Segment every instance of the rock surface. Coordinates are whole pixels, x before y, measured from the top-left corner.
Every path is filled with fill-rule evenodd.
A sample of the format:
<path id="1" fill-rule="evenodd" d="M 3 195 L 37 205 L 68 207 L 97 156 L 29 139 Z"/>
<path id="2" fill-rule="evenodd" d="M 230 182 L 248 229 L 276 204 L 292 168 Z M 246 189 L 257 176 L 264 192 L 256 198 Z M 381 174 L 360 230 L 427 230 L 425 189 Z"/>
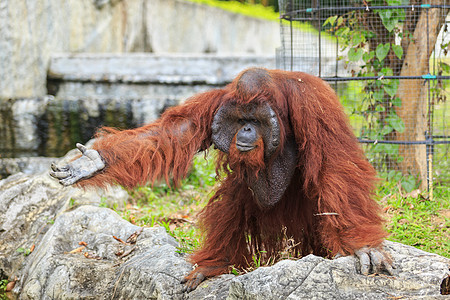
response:
<path id="1" fill-rule="evenodd" d="M 446 258 L 394 242 L 385 242 L 385 249 L 392 256 L 397 272 L 396 276 L 364 276 L 356 272 L 356 260 L 352 257 L 343 257 L 333 260 L 310 255 L 298 260 L 284 260 L 270 267 L 261 267 L 252 272 L 239 276 L 227 274 L 206 281 L 189 294 L 183 292 L 183 286 L 179 281 L 192 269 L 184 254 L 177 253 L 177 243 L 162 227 L 140 228 L 124 220 L 111 209 L 98 206 L 107 199 L 120 204 L 127 198 L 127 194 L 117 187 L 103 194 L 90 190 L 83 191 L 72 187 L 64 188 L 46 174 L 30 175 L 19 173 L 0 181 L 0 277 L 12 279 L 18 278 L 13 292 L 19 299 L 359 299 L 386 299 L 392 297 L 401 297 L 409 299 L 445 299 L 440 293 L 440 285 L 449 274 L 450 260 Z M 135 244 L 124 244 L 114 237 L 125 241 L 135 232 L 140 233 Z M 69 160 L 76 152 L 72 151 L 63 160 Z"/>
<path id="2" fill-rule="evenodd" d="M 48 167 L 52 161 L 56 161 L 56 158 L 48 157 L 23 157 L 21 158 L 6 158 L 0 159 L 0 178 L 5 177 L 18 173 L 23 173 L 27 175 L 35 174 L 39 174 L 43 173 L 48 172 Z"/>
<path id="3" fill-rule="evenodd" d="M 364 276 L 357 273 L 353 256 L 329 260 L 311 255 L 295 261 L 289 260 L 282 261 L 270 267 L 263 267 L 242 276 L 225 275 L 206 281 L 190 294 L 185 294 L 180 280 L 192 268 L 183 255 L 177 252 L 177 242 L 160 227 L 144 228 L 135 245 L 124 245 L 112 236 L 125 240 L 140 228 L 122 219 L 112 210 L 85 204 L 94 196 L 76 194 L 77 190 L 73 188 L 62 188 L 46 175 L 30 176 L 19 174 L 0 181 L 0 272 L 10 278 L 19 277 L 14 291 L 22 299 L 95 299 L 99 296 L 110 299 L 281 299 L 382 299 L 405 296 L 409 299 L 441 298 L 439 290 L 442 281 L 449 273 L 450 259 L 424 252 L 398 243 L 386 242 L 385 248 L 393 257 L 398 274 L 394 277 L 384 276 Z M 15 250 L 20 248 L 29 250 L 34 244 L 36 249 L 27 257 Z M 115 253 L 128 251 L 135 246 L 133 252 L 121 259 Z M 69 253 L 80 246 L 79 242 L 85 242 L 87 246 L 81 250 Z"/>
<path id="4" fill-rule="evenodd" d="M 118 258 L 114 253 L 129 251 L 134 245 L 126 246 L 112 237 L 116 236 L 124 241 L 140 228 L 130 224 L 108 209 L 91 206 L 82 206 L 74 210 L 67 212 L 56 219 L 55 223 L 45 235 L 37 248 L 30 256 L 30 262 L 24 266 L 25 275 L 21 281 L 21 285 L 16 287 L 17 291 L 21 290 L 21 298 L 26 299 L 40 299 L 49 297 L 55 299 L 78 298 L 93 298 L 97 295 L 102 295 L 106 298 L 137 299 L 162 298 L 169 299 L 182 297 L 182 287 L 179 282 L 182 275 L 188 271 L 190 266 L 176 251 L 177 242 L 166 233 L 163 227 L 144 228 L 143 232 L 139 235 L 135 250 L 125 259 Z M 88 245 L 82 251 L 70 254 L 69 252 L 80 247 L 79 242 L 84 242 Z M 92 257 L 87 259 L 84 255 Z"/>

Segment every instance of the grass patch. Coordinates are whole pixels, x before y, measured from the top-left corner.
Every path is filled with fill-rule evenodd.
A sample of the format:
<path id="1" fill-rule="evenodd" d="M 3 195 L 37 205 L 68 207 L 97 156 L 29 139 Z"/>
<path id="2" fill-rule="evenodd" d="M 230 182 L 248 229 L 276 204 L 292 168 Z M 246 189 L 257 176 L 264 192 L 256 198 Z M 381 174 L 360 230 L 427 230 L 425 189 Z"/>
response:
<path id="1" fill-rule="evenodd" d="M 209 0 L 186 0 L 188 1 L 209 6 L 218 8 L 229 12 L 263 20 L 270 21 L 280 22 L 280 14 L 274 11 L 273 7 L 266 7 L 260 4 L 256 4 L 242 3 L 238 1 L 231 1 Z M 308 23 L 304 22 L 293 22 L 293 27 L 304 32 L 315 33 L 313 34 L 319 35 L 318 30 Z M 322 36 L 334 42 L 336 39 L 326 32 L 322 32 Z M 289 22 L 285 20 L 281 20 L 282 24 L 289 27 Z"/>
<path id="2" fill-rule="evenodd" d="M 260 4 L 249 4 L 243 3 L 236 1 L 230 1 L 208 0 L 188 0 L 188 1 L 206 5 L 219 8 L 223 10 L 255 18 L 267 20 L 272 21 L 279 21 L 279 13 L 275 12 L 272 7 L 266 7 Z"/>
<path id="3" fill-rule="evenodd" d="M 211 150 L 208 154 L 203 153 L 195 155 L 193 167 L 188 178 L 182 181 L 180 185 L 177 189 L 171 188 L 164 184 L 160 184 L 156 185 L 152 188 L 148 186 L 142 187 L 129 191 L 130 197 L 129 201 L 124 209 L 112 208 L 117 212 L 125 219 L 134 224 L 141 226 L 163 226 L 167 232 L 177 239 L 180 244 L 179 252 L 189 253 L 200 246 L 201 238 L 200 234 L 196 227 L 197 215 L 206 204 L 213 193 L 216 182 L 215 163 L 215 152 Z"/>
<path id="4" fill-rule="evenodd" d="M 439 185 L 434 188 L 434 195 L 431 201 L 427 193 L 421 193 L 417 190 L 407 193 L 403 192 L 398 183 L 394 182 L 385 182 L 378 191 L 378 197 L 384 211 L 384 216 L 387 221 L 386 227 L 390 235 L 388 239 L 392 241 L 398 242 L 418 248 L 425 251 L 435 253 L 450 258 L 450 190 L 447 186 Z"/>

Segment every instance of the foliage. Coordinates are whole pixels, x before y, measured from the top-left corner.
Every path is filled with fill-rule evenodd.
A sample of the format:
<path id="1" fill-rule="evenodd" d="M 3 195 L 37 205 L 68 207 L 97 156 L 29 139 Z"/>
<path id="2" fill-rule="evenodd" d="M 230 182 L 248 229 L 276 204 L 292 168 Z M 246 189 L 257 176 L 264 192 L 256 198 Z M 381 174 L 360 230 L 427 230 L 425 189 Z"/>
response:
<path id="1" fill-rule="evenodd" d="M 261 4 L 250 4 L 242 3 L 238 1 L 230 1 L 208 0 L 189 0 L 189 1 L 207 5 L 210 6 L 215 7 L 231 12 L 251 17 L 262 19 L 275 21 L 279 21 L 279 14 L 275 11 L 273 7 L 268 7 Z"/>
<path id="2" fill-rule="evenodd" d="M 391 60 L 393 55 L 400 61 L 403 57 L 403 49 L 400 45 L 400 37 L 410 36 L 405 32 L 401 32 L 401 25 L 405 18 L 404 10 L 399 9 L 375 10 L 376 14 L 382 21 L 385 30 L 378 32 L 364 21 L 364 12 L 352 11 L 340 16 L 336 15 L 330 17 L 324 22 L 323 27 L 336 36 L 343 51 L 347 50 L 347 57 L 342 56 L 338 59 L 345 60 L 346 64 L 355 63 L 361 63 L 362 65 L 358 72 L 352 75 L 359 77 L 379 77 L 379 80 L 366 81 L 361 94 L 360 103 L 352 113 L 360 115 L 366 121 L 360 129 L 359 136 L 373 140 L 390 139 L 393 133 L 405 131 L 404 124 L 395 111 L 395 107 L 401 107 L 401 100 L 396 96 L 399 83 L 397 79 L 386 80 L 382 77 L 397 75 L 392 62 L 388 60 L 388 54 Z M 372 151 L 378 153 L 385 152 L 389 154 L 390 159 L 398 160 L 398 147 L 393 145 L 379 144 L 373 146 Z M 384 5 L 382 1 L 367 1 L 374 5 Z M 388 5 L 398 5 L 397 1 L 387 1 Z M 376 44 L 380 39 L 388 42 Z M 386 33 L 386 37 L 379 36 Z"/>
<path id="3" fill-rule="evenodd" d="M 0 280 L 0 293 L 5 292 L 7 284 L 8 284 L 8 280 L 6 279 L 2 279 L 4 280 Z M 0 300 L 1 298 L 1 293 L 0 295 Z"/>
<path id="4" fill-rule="evenodd" d="M 7 285 L 9 281 L 7 279 L 4 279 L 0 280 L 0 300 L 5 300 L 9 299 L 5 293 L 6 291 Z"/>
<path id="5" fill-rule="evenodd" d="M 355 64 L 359 65 L 358 71 L 352 71 L 352 75 L 356 77 L 375 77 L 379 80 L 369 80 L 356 83 L 350 82 L 347 91 L 349 95 L 339 95 L 346 107 L 353 125 L 356 125 L 356 135 L 365 139 L 377 141 L 395 140 L 397 136 L 405 131 L 405 122 L 396 114 L 402 105 L 402 101 L 397 92 L 399 85 L 399 79 L 386 79 L 387 76 L 396 76 L 400 75 L 402 63 L 406 54 L 407 45 L 413 41 L 413 34 L 407 28 L 414 28 L 414 24 L 410 17 L 407 21 L 404 9 L 378 9 L 367 12 L 359 10 L 346 12 L 341 15 L 329 16 L 322 25 L 323 29 L 336 37 L 341 47 L 341 53 L 347 53 L 339 57 L 349 67 Z M 368 158 L 378 169 L 398 169 L 404 159 L 400 154 L 400 148 L 399 144 L 380 143 L 376 142 L 365 147 Z M 431 88 L 430 92 L 433 114 L 436 109 L 436 105 L 446 100 L 445 81 L 431 81 Z M 367 4 L 373 6 L 391 6 L 408 4 L 409 0 L 368 0 Z M 414 189 L 420 177 L 404 174 L 402 184 L 407 191 Z M 436 63 L 437 75 L 450 73 L 450 65 L 443 61 Z M 443 39 L 440 46 L 440 50 L 445 56 L 450 44 Z M 395 177 L 400 176 L 396 171 Z M 446 26 L 443 31 L 448 32 Z M 353 107 L 351 111 L 347 109 Z"/>
<path id="6" fill-rule="evenodd" d="M 18 253 L 22 253 L 24 256 L 28 256 L 31 252 L 31 251 L 32 250 L 23 248 L 19 248 L 16 250 Z"/>

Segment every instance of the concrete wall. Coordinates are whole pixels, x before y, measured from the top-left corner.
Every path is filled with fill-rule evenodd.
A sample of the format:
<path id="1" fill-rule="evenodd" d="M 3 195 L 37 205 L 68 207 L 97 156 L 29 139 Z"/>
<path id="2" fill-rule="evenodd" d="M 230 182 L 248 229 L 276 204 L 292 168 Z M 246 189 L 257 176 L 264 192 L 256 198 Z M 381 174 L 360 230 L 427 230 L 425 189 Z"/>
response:
<path id="1" fill-rule="evenodd" d="M 62 54 L 51 57 L 46 85 L 53 96 L 15 99 L 4 99 L 0 101 L 0 157 L 62 156 L 78 142 L 87 142 L 93 135 L 98 127 L 103 125 L 121 128 L 132 128 L 155 120 L 167 107 L 175 105 L 195 94 L 210 89 L 220 87 L 230 82 L 240 71 L 251 66 L 258 66 L 273 68 L 275 64 L 273 56 L 197 54 L 152 54 L 148 53 L 106 54 L 81 53 L 81 54 Z M 0 158 L 0 176 L 3 174 Z M 10 162 L 3 169 L 11 168 Z"/>
<path id="2" fill-rule="evenodd" d="M 57 53 L 80 53 L 87 52 L 100 53 L 104 52 L 113 53 L 142 52 L 165 53 L 200 53 L 239 54 L 245 53 L 262 54 L 274 54 L 275 48 L 279 46 L 279 24 L 275 22 L 268 22 L 227 12 L 219 9 L 180 0 L 12 0 L 0 0 L 0 99 L 11 98 L 40 97 L 46 94 L 46 78 L 51 56 Z"/>

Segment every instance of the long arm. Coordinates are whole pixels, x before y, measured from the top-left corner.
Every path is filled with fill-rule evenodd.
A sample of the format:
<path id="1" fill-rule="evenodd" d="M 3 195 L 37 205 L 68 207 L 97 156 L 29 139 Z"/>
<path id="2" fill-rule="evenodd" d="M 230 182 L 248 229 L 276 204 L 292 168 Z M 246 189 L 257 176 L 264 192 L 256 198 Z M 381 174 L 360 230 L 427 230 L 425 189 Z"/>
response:
<path id="1" fill-rule="evenodd" d="M 320 229 L 321 239 L 324 246 L 330 254 L 355 255 L 360 259 L 362 273 L 368 273 L 371 262 L 375 270 L 383 268 L 392 273 L 390 262 L 381 251 L 381 244 L 386 236 L 383 226 L 383 221 L 379 215 L 379 208 L 376 202 L 372 199 L 376 178 L 376 172 L 364 156 L 352 131 L 337 97 L 331 88 L 319 78 L 302 73 L 290 73 L 290 81 L 286 82 L 285 88 L 289 97 L 290 120 L 295 131 L 299 155 L 304 158 L 298 167 L 303 171 L 304 180 L 303 189 L 309 199 L 317 199 L 318 207 L 315 217 Z"/>
<path id="2" fill-rule="evenodd" d="M 60 180 L 61 183 L 67 185 L 75 183 L 80 186 L 97 186 L 102 187 L 112 184 L 120 184 L 126 187 L 132 187 L 165 178 L 168 183 L 171 177 L 176 183 L 187 174 L 194 154 L 200 150 L 208 148 L 211 143 L 211 121 L 225 91 L 219 89 L 199 94 L 189 99 L 183 104 L 169 109 L 155 122 L 139 128 L 122 131 L 106 127 L 101 129 L 97 134 L 97 140 L 94 144 L 93 150 L 82 151 L 83 156 L 63 167 L 52 166 L 51 175 Z"/>

